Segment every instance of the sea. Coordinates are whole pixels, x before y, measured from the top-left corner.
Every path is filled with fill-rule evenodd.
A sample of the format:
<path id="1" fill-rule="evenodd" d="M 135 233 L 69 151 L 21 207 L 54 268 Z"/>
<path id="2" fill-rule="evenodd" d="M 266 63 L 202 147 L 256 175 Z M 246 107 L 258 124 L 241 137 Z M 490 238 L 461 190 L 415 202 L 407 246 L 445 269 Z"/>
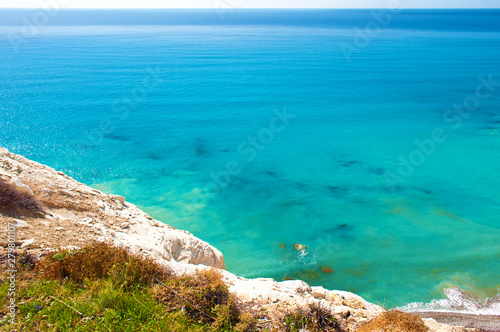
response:
<path id="1" fill-rule="evenodd" d="M 500 10 L 415 10 L 400 8 L 353 10 L 245 10 L 226 6 L 200 10 L 72 10 L 54 6 L 30 10 L 0 9 L 0 146 L 63 172 L 103 192 L 122 195 L 156 219 L 189 232 L 215 246 L 223 253 L 228 271 L 247 278 L 301 279 L 314 286 L 354 292 L 371 302 L 396 307 L 466 310 L 463 299 L 475 298 L 476 310 L 499 314 L 500 251 Z"/>

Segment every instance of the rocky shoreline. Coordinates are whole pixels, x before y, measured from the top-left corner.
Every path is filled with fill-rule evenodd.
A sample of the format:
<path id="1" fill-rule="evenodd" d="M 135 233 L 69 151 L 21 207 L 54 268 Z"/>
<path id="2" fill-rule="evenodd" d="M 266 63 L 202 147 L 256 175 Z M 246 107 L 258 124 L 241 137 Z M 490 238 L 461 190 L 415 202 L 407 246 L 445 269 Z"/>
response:
<path id="1" fill-rule="evenodd" d="M 239 277 L 225 270 L 224 258 L 221 252 L 209 244 L 197 238 L 188 232 L 176 229 L 152 218 L 121 196 L 107 195 L 76 181 L 63 173 L 0 148 L 0 179 L 8 183 L 19 191 L 31 194 L 46 207 L 46 215 L 42 217 L 19 219 L 8 217 L 0 214 L 0 222 L 5 230 L 8 223 L 16 225 L 16 243 L 19 247 L 42 255 L 48 251 L 60 248 L 78 248 L 92 241 L 107 241 L 152 258 L 179 273 L 193 273 L 198 269 L 213 267 L 220 269 L 229 288 L 245 306 L 255 311 L 278 312 L 316 302 L 328 307 L 334 315 L 346 321 L 350 331 L 354 331 L 361 323 L 376 317 L 385 311 L 382 307 L 375 305 L 352 293 L 325 289 L 321 287 L 311 287 L 301 280 L 276 281 L 268 278 L 250 279 Z M 476 325 L 471 325 L 471 318 L 458 319 L 456 315 L 445 317 L 441 315 L 426 313 L 424 321 L 431 331 L 478 331 L 474 329 L 441 324 L 435 321 L 445 321 L 450 324 L 489 329 L 493 332 L 496 323 Z M 1 238 L 1 246 L 6 250 L 6 240 Z"/>
<path id="2" fill-rule="evenodd" d="M 471 314 L 467 313 L 447 312 L 429 311 L 422 311 L 417 313 L 424 318 L 431 318 L 437 321 L 447 324 L 451 325 L 468 327 L 472 327 L 488 331 L 500 331 L 500 316 L 496 315 Z"/>

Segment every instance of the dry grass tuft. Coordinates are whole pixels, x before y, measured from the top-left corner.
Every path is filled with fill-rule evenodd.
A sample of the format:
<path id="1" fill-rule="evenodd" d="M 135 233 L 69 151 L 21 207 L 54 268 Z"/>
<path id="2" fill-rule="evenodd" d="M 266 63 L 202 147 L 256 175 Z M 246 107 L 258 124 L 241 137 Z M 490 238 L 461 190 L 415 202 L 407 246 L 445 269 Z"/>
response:
<path id="1" fill-rule="evenodd" d="M 371 320 L 361 325 L 355 332 L 427 332 L 429 329 L 418 315 L 409 313 L 402 312 L 398 310 L 390 310 Z"/>
<path id="2" fill-rule="evenodd" d="M 306 330 L 314 332 L 326 331 L 331 332 L 342 332 L 343 329 L 337 320 L 333 316 L 330 310 L 318 303 L 314 303 L 305 308 L 296 308 L 295 310 L 287 312 L 281 319 L 281 327 L 280 331 L 293 332 L 297 332 L 305 329 Z"/>
<path id="3" fill-rule="evenodd" d="M 27 194 L 19 192 L 14 188 L 3 180 L 0 178 L 0 213 L 12 217 L 19 217 L 26 216 L 31 217 L 44 216 L 44 209 L 41 203 L 36 200 L 34 196 Z"/>
<path id="4" fill-rule="evenodd" d="M 155 278 L 165 280 L 172 274 L 162 266 L 150 259 L 142 257 L 129 253 L 127 249 L 113 246 L 106 243 L 95 242 L 77 251 L 70 251 L 60 250 L 45 258 L 38 264 L 37 268 L 43 278 L 58 280 L 68 279 L 77 283 L 81 283 L 87 279 L 92 281 L 103 278 L 111 278 L 115 283 L 120 284 L 122 288 L 129 288 L 137 284 L 144 285 L 150 285 L 155 283 Z"/>
<path id="5" fill-rule="evenodd" d="M 250 331 L 255 324 L 255 318 L 251 315 L 243 314 L 238 305 L 235 298 L 229 291 L 228 285 L 223 281 L 221 273 L 215 269 L 198 271 L 194 276 L 171 278 L 165 287 L 157 286 L 154 291 L 156 299 L 171 311 L 184 310 L 189 317 L 195 322 L 210 324 L 216 330 L 234 329 L 236 331 Z"/>

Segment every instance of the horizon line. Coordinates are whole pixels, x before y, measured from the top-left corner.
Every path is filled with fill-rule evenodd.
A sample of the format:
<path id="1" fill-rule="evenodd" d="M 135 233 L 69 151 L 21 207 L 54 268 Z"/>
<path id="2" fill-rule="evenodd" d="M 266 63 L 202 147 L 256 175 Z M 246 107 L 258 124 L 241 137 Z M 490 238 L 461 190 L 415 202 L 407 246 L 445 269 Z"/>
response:
<path id="1" fill-rule="evenodd" d="M 257 7 L 253 8 L 231 8 L 230 11 L 239 10 L 248 10 L 263 9 L 267 10 L 271 9 L 294 10 L 359 10 L 382 9 L 387 9 L 387 7 L 316 7 Z M 107 10 L 111 9 L 122 10 L 136 10 L 147 9 L 170 10 L 192 10 L 205 9 L 214 10 L 217 8 L 211 7 L 191 7 L 187 8 L 175 7 L 72 7 L 70 8 L 64 7 L 59 8 L 59 10 L 79 10 L 83 9 L 98 10 L 103 9 Z M 499 7 L 406 7 L 400 9 L 409 10 L 434 10 L 438 9 L 453 10 L 458 10 L 467 9 L 471 10 L 478 9 L 491 10 L 500 9 L 500 5 Z M 2 7 L 0 4 L 0 9 L 46 9 L 46 7 Z"/>

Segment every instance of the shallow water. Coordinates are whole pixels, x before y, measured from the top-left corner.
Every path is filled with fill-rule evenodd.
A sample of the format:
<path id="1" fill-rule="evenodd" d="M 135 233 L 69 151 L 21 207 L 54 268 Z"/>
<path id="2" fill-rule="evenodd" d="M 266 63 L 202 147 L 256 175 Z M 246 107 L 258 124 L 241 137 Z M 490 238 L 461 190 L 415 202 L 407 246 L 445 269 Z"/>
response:
<path id="1" fill-rule="evenodd" d="M 228 16 L 229 24 L 196 25 L 115 25 L 47 26 L 25 39 L 16 52 L 8 38 L 22 27 L 11 25 L 0 26 L 0 144 L 12 151 L 57 168 L 98 189 L 122 195 L 161 221 L 196 234 L 222 251 L 229 271 L 246 277 L 301 278 L 314 285 L 356 292 L 370 301 L 396 306 L 445 297 L 443 289 L 455 285 L 484 298 L 496 295 L 500 278 L 500 177 L 500 85 L 481 89 L 485 96 L 468 116 L 466 111 L 447 113 L 454 105 L 472 101 L 481 77 L 500 83 L 500 12 L 405 12 L 377 34 L 348 61 L 341 45 L 353 45 L 357 29 L 371 20 L 368 12 L 310 12 L 290 21 L 282 22 L 284 14 L 268 13 L 263 23 L 257 16 Z M 295 243 L 307 246 L 305 250 L 294 250 Z M 352 14 L 356 19 L 337 20 Z"/>

